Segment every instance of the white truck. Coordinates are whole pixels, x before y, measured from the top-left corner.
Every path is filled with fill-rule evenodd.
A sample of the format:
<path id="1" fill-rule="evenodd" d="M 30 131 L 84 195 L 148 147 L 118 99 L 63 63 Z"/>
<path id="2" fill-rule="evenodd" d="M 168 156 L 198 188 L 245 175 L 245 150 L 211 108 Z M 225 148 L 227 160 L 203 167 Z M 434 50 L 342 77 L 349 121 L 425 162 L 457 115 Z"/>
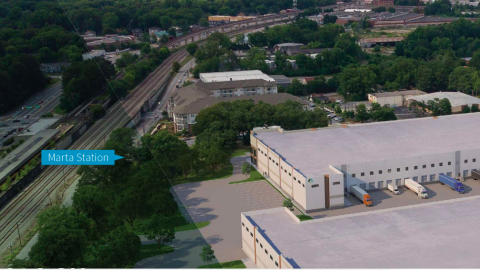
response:
<path id="1" fill-rule="evenodd" d="M 388 189 L 389 190 L 396 195 L 400 194 L 399 193 L 398 186 L 390 183 L 387 185 Z"/>
<path id="2" fill-rule="evenodd" d="M 421 185 L 415 181 L 411 179 L 405 179 L 405 186 L 409 189 L 415 192 L 420 197 L 423 199 L 427 199 L 428 197 L 428 195 L 426 189 Z"/>

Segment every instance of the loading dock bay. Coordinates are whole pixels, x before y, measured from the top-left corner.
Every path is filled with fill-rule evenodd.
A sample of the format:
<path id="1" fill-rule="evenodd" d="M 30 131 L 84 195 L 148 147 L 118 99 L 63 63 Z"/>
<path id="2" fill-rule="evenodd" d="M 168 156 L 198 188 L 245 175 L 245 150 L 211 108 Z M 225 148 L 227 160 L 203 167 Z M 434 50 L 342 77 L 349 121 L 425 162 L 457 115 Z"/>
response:
<path id="1" fill-rule="evenodd" d="M 412 191 L 403 186 L 399 187 L 400 194 L 396 195 L 386 189 L 376 190 L 367 190 L 372 199 L 373 203 L 373 207 L 367 207 L 360 202 L 361 201 L 352 196 L 349 198 L 345 198 L 346 204 L 353 205 L 344 208 L 308 213 L 314 218 L 320 218 L 370 211 L 424 203 L 436 201 L 441 201 L 451 199 L 480 195 L 480 180 L 469 179 L 464 182 L 460 182 L 465 186 L 465 194 L 460 194 L 449 187 L 445 185 L 441 185 L 439 181 L 431 182 L 421 183 L 427 190 L 429 197 L 428 199 L 422 199 L 419 197 Z"/>

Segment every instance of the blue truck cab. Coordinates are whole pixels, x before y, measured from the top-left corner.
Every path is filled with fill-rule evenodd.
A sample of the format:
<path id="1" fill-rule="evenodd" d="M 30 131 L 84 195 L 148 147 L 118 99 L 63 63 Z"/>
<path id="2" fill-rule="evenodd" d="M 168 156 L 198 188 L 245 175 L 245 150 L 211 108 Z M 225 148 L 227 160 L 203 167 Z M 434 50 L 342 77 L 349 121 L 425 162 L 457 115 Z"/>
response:
<path id="1" fill-rule="evenodd" d="M 440 174 L 439 176 L 439 180 L 441 183 L 449 186 L 454 190 L 460 193 L 460 194 L 464 194 L 465 192 L 465 190 L 463 184 L 457 180 L 444 174 Z"/>

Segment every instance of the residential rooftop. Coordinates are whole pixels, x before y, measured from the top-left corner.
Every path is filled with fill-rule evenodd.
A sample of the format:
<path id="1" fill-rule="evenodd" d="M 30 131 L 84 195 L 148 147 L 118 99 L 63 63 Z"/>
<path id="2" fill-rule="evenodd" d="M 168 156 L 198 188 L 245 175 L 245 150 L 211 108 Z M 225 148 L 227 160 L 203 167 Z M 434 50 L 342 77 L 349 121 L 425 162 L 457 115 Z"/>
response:
<path id="1" fill-rule="evenodd" d="M 284 159 L 307 177 L 319 177 L 330 173 L 329 165 L 338 166 L 342 164 L 352 164 L 391 159 L 411 157 L 480 148 L 478 141 L 480 113 L 470 113 L 457 115 L 443 116 L 435 118 L 420 118 L 397 121 L 379 122 L 363 124 L 357 124 L 311 130 L 283 131 L 273 130 L 266 132 L 259 132 L 254 135 L 273 150 L 280 154 Z"/>
<path id="2" fill-rule="evenodd" d="M 243 213 L 252 224 L 267 237 L 267 241 L 288 260 L 293 261 L 301 268 L 395 268 L 468 268 L 477 267 L 480 263 L 477 248 L 480 237 L 478 230 L 480 223 L 480 196 L 436 202 L 425 203 L 420 205 L 402 207 L 324 218 L 296 223 L 291 216 L 282 209 L 271 209 Z"/>
<path id="3" fill-rule="evenodd" d="M 434 93 L 422 95 L 412 97 L 408 97 L 407 100 L 414 100 L 419 102 L 423 102 L 427 103 L 430 100 L 434 100 L 435 98 L 439 98 L 440 100 L 446 98 L 450 101 L 452 107 L 456 107 L 465 105 L 480 104 L 480 99 L 466 94 L 461 92 L 438 92 Z"/>
<path id="4" fill-rule="evenodd" d="M 232 81 L 247 80 L 262 79 L 268 81 L 274 81 L 273 79 L 259 70 L 250 70 L 246 71 L 236 71 L 222 72 L 200 73 L 200 78 L 203 82 L 207 83 L 214 82 L 221 82 Z"/>
<path id="5" fill-rule="evenodd" d="M 225 102 L 241 100 L 252 100 L 256 103 L 261 101 L 268 104 L 276 105 L 285 101 L 290 100 L 299 102 L 306 106 L 309 103 L 298 97 L 285 93 L 268 94 L 260 95 L 240 96 L 225 98 L 212 97 L 205 91 L 198 88 L 196 84 L 191 85 L 187 86 L 176 90 L 171 96 L 175 101 L 176 106 L 173 108 L 172 112 L 178 114 L 198 114 L 203 109 L 221 102 Z"/>

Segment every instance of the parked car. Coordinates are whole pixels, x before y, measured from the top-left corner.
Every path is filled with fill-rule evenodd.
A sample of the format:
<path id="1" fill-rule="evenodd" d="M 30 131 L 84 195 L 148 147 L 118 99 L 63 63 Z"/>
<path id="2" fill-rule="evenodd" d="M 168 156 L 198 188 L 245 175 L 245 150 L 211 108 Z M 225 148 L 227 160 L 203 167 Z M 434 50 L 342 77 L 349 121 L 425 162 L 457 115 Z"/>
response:
<path id="1" fill-rule="evenodd" d="M 15 119 L 13 121 L 14 123 L 19 122 L 21 122 L 21 120 Z"/>
<path id="2" fill-rule="evenodd" d="M 4 127 L 8 126 L 8 124 L 2 123 L 1 125 L 0 123 L 0 127 Z"/>
<path id="3" fill-rule="evenodd" d="M 344 122 L 344 119 L 341 117 L 337 117 L 336 121 L 340 122 Z"/>
<path id="4" fill-rule="evenodd" d="M 37 102 L 39 103 L 37 104 L 41 104 L 45 101 L 41 100 Z"/>
<path id="5" fill-rule="evenodd" d="M 21 124 L 28 124 L 30 123 L 26 122 L 22 121 Z"/>

